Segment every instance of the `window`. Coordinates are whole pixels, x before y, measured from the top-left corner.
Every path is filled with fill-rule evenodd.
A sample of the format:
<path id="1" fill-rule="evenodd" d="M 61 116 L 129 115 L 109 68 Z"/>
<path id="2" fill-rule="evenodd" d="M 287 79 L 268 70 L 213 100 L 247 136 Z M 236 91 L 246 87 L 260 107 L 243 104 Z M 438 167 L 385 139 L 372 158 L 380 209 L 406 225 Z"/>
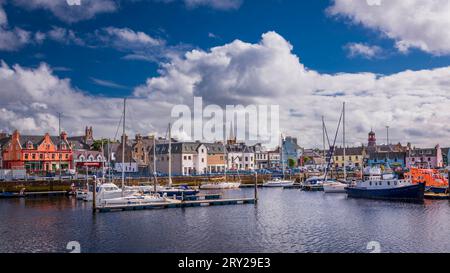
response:
<path id="1" fill-rule="evenodd" d="M 25 161 L 26 160 L 28 160 L 28 154 L 24 154 Z"/>
<path id="2" fill-rule="evenodd" d="M 204 163 L 204 158 L 203 159 L 202 157 L 201 162 Z"/>
<path id="3" fill-rule="evenodd" d="M 43 154 L 39 154 L 39 158 L 42 160 L 44 157 L 44 155 Z"/>
<path id="4" fill-rule="evenodd" d="M 52 159 L 55 159 L 55 154 L 52 154 Z"/>
<path id="5" fill-rule="evenodd" d="M 184 156 L 184 160 L 187 160 L 187 156 Z"/>

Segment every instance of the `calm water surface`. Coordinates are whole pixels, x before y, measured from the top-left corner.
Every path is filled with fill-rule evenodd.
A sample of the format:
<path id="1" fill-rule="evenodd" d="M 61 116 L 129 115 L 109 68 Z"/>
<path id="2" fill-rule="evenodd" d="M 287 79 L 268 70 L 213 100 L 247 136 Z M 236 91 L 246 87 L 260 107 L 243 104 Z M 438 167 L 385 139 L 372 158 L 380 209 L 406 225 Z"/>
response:
<path id="1" fill-rule="evenodd" d="M 369 252 L 366 248 L 368 241 L 379 241 L 382 252 L 450 252 L 450 205 L 448 201 L 427 201 L 423 204 L 414 204 L 364 200 L 347 199 L 345 194 L 325 194 L 321 192 L 302 192 L 298 190 L 268 189 L 259 189 L 260 202 L 256 205 L 244 205 L 120 212 L 92 214 L 90 203 L 84 203 L 68 197 L 61 197 L 0 200 L 0 252 L 68 252 L 65 247 L 69 241 L 78 241 L 81 245 L 81 252 Z M 227 197 L 234 196 L 253 197 L 253 188 L 224 192 Z"/>

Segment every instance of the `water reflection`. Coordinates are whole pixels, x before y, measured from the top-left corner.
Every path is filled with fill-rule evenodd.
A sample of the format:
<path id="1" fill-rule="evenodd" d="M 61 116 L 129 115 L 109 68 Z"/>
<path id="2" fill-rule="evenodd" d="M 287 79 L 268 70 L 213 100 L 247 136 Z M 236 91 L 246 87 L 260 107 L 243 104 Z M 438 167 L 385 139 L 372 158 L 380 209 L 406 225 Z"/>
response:
<path id="1" fill-rule="evenodd" d="M 450 228 L 450 207 L 447 201 L 434 201 L 428 200 L 423 204 L 415 204 L 349 199 L 344 195 L 329 195 L 319 192 L 302 192 L 298 190 L 260 189 L 258 193 L 260 200 L 256 205 L 223 206 L 107 213 L 93 215 L 90 203 L 81 202 L 69 197 L 36 198 L 0 200 L 0 252 L 68 252 L 65 247 L 69 241 L 80 241 L 82 252 L 367 252 L 367 243 L 371 241 L 380 242 L 382 252 L 450 252 L 450 238 L 447 233 Z M 253 188 L 224 192 L 224 197 L 253 197 Z"/>

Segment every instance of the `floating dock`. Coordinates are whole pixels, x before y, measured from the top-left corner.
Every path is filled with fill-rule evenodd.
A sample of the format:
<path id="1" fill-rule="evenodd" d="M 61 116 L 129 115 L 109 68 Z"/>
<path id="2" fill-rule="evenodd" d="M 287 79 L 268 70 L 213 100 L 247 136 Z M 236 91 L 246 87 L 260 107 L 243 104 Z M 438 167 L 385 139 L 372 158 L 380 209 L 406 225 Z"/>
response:
<path id="1" fill-rule="evenodd" d="M 235 199 L 203 199 L 182 201 L 173 199 L 169 199 L 165 202 L 156 202 L 152 204 L 144 204 L 116 205 L 112 205 L 97 207 L 97 211 L 102 212 L 122 211 L 143 210 L 154 209 L 177 208 L 193 207 L 212 206 L 232 205 L 247 204 L 255 204 L 255 198 L 237 198 Z"/>
<path id="2" fill-rule="evenodd" d="M 437 193 L 427 192 L 424 194 L 424 198 L 426 199 L 437 200 L 448 200 L 449 198 L 449 194 L 447 193 Z"/>

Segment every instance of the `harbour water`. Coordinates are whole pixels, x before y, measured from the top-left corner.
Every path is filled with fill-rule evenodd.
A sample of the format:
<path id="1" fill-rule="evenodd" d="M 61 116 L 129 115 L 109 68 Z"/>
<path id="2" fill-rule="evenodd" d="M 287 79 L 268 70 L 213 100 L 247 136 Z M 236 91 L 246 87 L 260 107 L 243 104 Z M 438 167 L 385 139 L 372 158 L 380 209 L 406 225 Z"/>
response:
<path id="1" fill-rule="evenodd" d="M 415 204 L 365 200 L 347 199 L 346 194 L 325 194 L 321 192 L 304 192 L 297 190 L 278 189 L 259 189 L 259 204 L 222 206 L 191 208 L 181 208 L 92 214 L 91 204 L 75 200 L 71 197 L 55 197 L 0 200 L 0 252 L 70 252 L 66 248 L 68 242 L 75 241 L 80 242 L 81 252 L 245 252 L 296 252 L 370 252 L 367 248 L 367 244 L 372 241 L 379 242 L 382 252 L 450 252 L 450 205 L 448 201 L 437 201 L 426 200 L 424 204 Z M 253 189 L 241 189 L 224 192 L 225 197 L 253 197 Z"/>

